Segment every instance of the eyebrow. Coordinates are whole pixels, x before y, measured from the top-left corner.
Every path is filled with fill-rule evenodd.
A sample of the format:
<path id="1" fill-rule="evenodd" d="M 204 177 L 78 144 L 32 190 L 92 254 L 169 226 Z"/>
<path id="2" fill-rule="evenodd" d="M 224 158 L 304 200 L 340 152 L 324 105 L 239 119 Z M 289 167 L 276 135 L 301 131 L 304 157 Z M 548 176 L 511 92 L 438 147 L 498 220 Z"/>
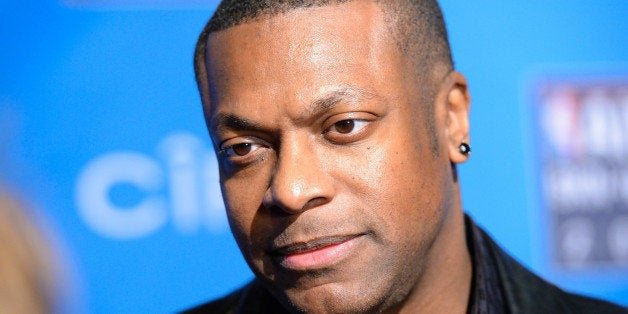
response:
<path id="1" fill-rule="evenodd" d="M 334 108 L 339 103 L 343 101 L 355 102 L 359 99 L 366 98 L 372 98 L 376 96 L 353 86 L 342 86 L 337 89 L 330 91 L 320 98 L 312 102 L 305 108 L 303 113 L 296 118 L 297 123 L 299 123 L 317 117 Z M 251 120 L 233 114 L 223 113 L 217 113 L 210 119 L 210 130 L 215 133 L 222 129 L 230 129 L 236 131 L 263 131 L 266 129 L 260 124 Z"/>
<path id="2" fill-rule="evenodd" d="M 346 85 L 328 92 L 323 97 L 313 101 L 297 119 L 297 121 L 303 121 L 308 119 L 311 117 L 317 117 L 334 108 L 339 103 L 343 101 L 354 102 L 362 98 L 371 98 L 373 95 L 353 86 Z"/>
<path id="3" fill-rule="evenodd" d="M 226 128 L 240 131 L 248 131 L 261 130 L 262 126 L 259 124 L 250 120 L 232 114 L 218 113 L 212 117 L 210 125 L 211 129 L 215 134 L 219 129 Z"/>

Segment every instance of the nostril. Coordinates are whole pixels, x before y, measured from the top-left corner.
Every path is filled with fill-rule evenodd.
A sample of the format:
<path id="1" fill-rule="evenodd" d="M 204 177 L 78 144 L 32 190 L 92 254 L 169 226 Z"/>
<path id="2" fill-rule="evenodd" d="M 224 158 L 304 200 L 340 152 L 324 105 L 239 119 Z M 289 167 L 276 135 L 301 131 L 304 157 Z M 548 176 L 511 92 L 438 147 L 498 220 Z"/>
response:
<path id="1" fill-rule="evenodd" d="M 274 206 L 274 202 L 272 194 L 271 188 L 269 187 L 266 192 L 262 201 L 262 206 L 265 207 L 263 208 L 268 210 L 270 209 Z"/>
<path id="2" fill-rule="evenodd" d="M 329 202 L 329 200 L 323 197 L 317 197 L 310 200 L 305 204 L 301 210 L 302 211 L 309 210 L 309 209 L 324 205 L 325 204 Z"/>
<path id="3" fill-rule="evenodd" d="M 297 214 L 302 212 L 325 204 L 331 200 L 317 189 L 311 189 L 307 191 L 303 190 L 303 192 L 310 192 L 308 193 L 301 193 L 297 194 L 286 191 L 279 191 L 275 190 L 271 187 L 267 191 L 264 197 L 262 204 L 265 209 L 273 211 L 280 211 L 289 214 Z"/>

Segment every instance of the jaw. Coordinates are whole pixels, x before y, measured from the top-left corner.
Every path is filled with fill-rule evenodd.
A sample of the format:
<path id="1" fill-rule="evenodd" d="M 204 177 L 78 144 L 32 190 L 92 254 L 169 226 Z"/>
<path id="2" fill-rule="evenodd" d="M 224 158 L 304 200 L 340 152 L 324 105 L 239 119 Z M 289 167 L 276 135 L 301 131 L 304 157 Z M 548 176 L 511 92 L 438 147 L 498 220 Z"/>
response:
<path id="1" fill-rule="evenodd" d="M 415 313 L 417 309 L 421 309 L 421 313 L 462 313 L 466 311 L 472 283 L 472 264 L 470 254 L 467 247 L 464 220 L 464 214 L 461 208 L 459 194 L 455 194 L 453 201 L 455 206 L 448 211 L 439 232 L 440 236 L 436 238 L 431 249 L 431 253 L 426 260 L 422 272 L 421 279 L 413 289 L 407 299 L 406 303 L 396 313 Z M 454 187 L 457 192 L 459 187 L 455 183 Z"/>

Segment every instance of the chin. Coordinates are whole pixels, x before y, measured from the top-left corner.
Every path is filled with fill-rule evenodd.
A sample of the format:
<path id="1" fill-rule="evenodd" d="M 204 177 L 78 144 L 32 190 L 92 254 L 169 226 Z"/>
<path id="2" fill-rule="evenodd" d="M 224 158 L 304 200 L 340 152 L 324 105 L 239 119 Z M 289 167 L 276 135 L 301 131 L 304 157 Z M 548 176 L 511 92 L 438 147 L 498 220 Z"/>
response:
<path id="1" fill-rule="evenodd" d="M 293 300 L 289 300 L 287 304 L 283 303 L 291 312 L 306 313 L 363 313 L 372 311 L 373 306 L 368 306 L 361 301 L 353 300 L 341 297 L 334 297 L 315 295 L 314 296 L 304 297 L 297 297 Z"/>
<path id="2" fill-rule="evenodd" d="M 381 298 L 374 297 L 372 289 L 375 287 L 368 287 L 368 289 L 351 287 L 342 284 L 334 283 L 314 287 L 307 289 L 292 288 L 280 293 L 280 295 L 276 295 L 284 306 L 288 308 L 290 312 L 305 313 L 356 313 L 375 312 L 383 303 Z"/>

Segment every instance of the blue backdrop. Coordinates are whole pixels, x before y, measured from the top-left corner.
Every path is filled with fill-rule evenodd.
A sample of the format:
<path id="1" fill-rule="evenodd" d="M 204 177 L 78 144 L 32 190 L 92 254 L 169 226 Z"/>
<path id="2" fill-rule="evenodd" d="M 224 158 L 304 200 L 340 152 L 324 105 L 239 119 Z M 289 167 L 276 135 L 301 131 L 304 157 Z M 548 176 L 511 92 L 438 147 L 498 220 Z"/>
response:
<path id="1" fill-rule="evenodd" d="M 210 147 L 193 78 L 192 55 L 196 37 L 218 3 L 214 1 L 0 0 L 0 183 L 45 219 L 57 236 L 54 242 L 65 263 L 66 276 L 74 288 L 59 309 L 63 312 L 118 313 L 169 313 L 224 294 L 252 277 L 227 228 L 217 183 L 216 166 Z M 538 181 L 543 164 L 537 111 L 544 101 L 536 96 L 546 80 L 559 83 L 577 77 L 584 81 L 610 78 L 626 91 L 628 68 L 628 2 L 621 0 L 553 2 L 536 0 L 510 2 L 442 0 L 457 68 L 468 76 L 473 100 L 471 117 L 473 156 L 460 170 L 465 207 L 502 245 L 525 264 L 571 290 L 607 298 L 628 305 L 628 262 L 626 258 L 579 268 L 563 268 L 552 260 L 551 217 Z M 616 241 L 625 254 L 628 225 L 624 224 L 616 233 Z M 617 212 L 627 213 L 625 204 Z"/>

